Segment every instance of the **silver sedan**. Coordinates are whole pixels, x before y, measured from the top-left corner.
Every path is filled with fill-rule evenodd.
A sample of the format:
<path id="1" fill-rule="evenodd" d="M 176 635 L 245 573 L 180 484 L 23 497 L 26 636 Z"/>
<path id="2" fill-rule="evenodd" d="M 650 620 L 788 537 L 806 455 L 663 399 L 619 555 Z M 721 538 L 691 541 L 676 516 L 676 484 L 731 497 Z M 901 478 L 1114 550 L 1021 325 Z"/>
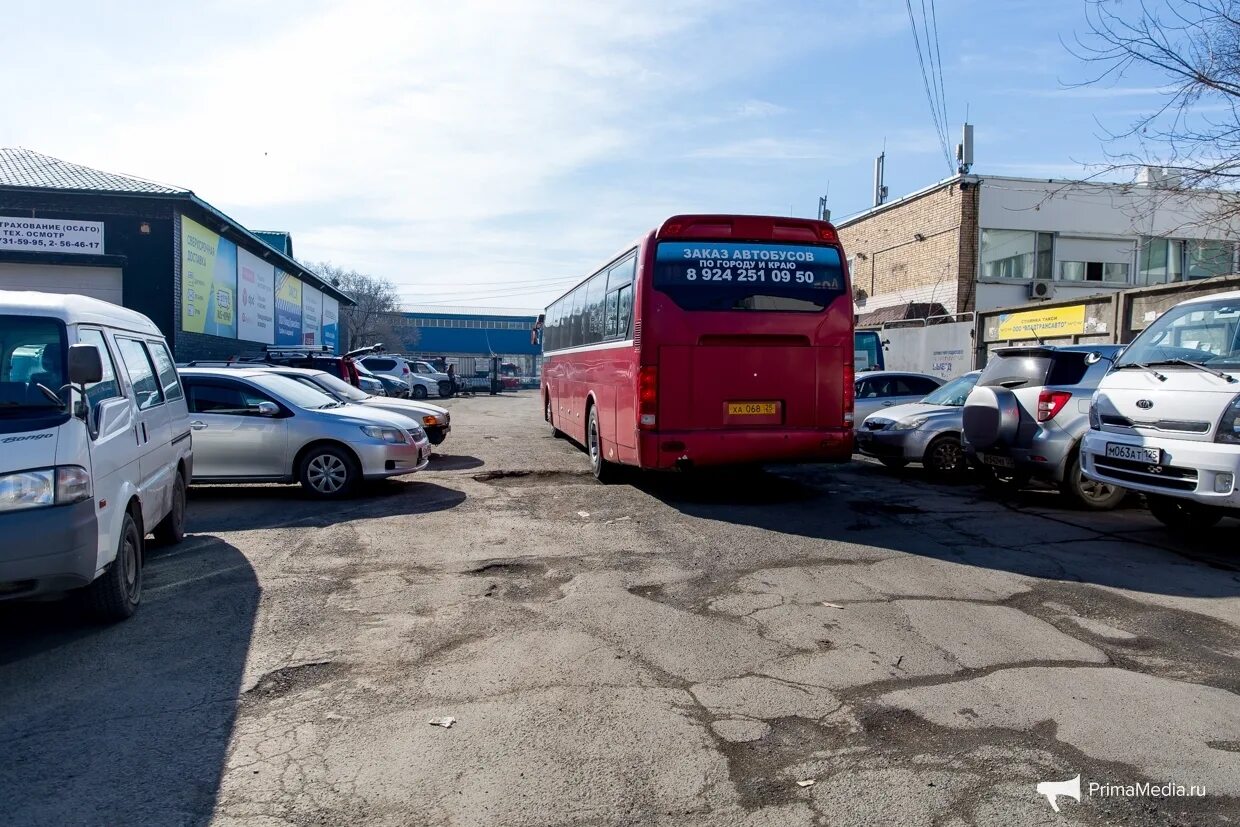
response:
<path id="1" fill-rule="evenodd" d="M 946 476 L 962 474 L 966 467 L 961 441 L 963 404 L 979 378 L 980 371 L 973 371 L 954 379 L 915 403 L 886 408 L 865 418 L 856 435 L 856 445 L 859 452 L 877 458 L 889 467 L 898 468 L 913 462 L 920 462 L 933 474 Z"/>
<path id="2" fill-rule="evenodd" d="M 189 407 L 195 455 L 193 482 L 299 482 L 313 495 L 338 498 L 351 492 L 361 480 L 409 474 L 427 467 L 431 449 L 423 428 L 408 418 L 380 410 L 344 404 L 296 380 L 264 370 L 188 368 L 180 371 Z"/>

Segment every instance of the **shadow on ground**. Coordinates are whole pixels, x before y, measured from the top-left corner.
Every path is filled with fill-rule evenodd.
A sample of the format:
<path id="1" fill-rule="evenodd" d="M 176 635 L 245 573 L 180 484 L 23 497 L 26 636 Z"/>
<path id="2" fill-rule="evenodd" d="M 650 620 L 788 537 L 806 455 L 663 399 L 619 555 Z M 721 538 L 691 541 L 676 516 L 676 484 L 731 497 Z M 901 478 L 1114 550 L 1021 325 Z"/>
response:
<path id="1" fill-rule="evenodd" d="M 964 565 L 994 569 L 1051 580 L 1086 583 L 1151 593 L 1198 597 L 1240 597 L 1240 531 L 1228 524 L 1190 537 L 1173 537 L 1155 525 L 1143 510 L 1131 507 L 1103 514 L 1071 509 L 1055 491 L 1025 490 L 1000 499 L 971 484 L 933 484 L 924 478 L 912 480 L 865 463 L 846 466 L 813 465 L 686 474 L 630 474 L 630 483 L 686 515 L 787 534 L 888 549 Z"/>
<path id="2" fill-rule="evenodd" d="M 246 559 L 236 548 L 213 537 L 209 545 L 183 556 L 149 557 L 143 603 L 135 617 L 113 626 L 98 626 L 82 614 L 75 601 L 0 604 L 0 738 L 5 759 L 0 764 L 0 810 L 5 824 L 207 824 L 218 792 L 260 594 L 257 577 Z M 186 566 L 193 569 L 192 582 L 185 582 Z"/>
<path id="3" fill-rule="evenodd" d="M 476 457 L 465 455 L 457 455 L 436 453 L 432 455 L 427 470 L 432 471 L 458 471 L 475 469 L 486 465 L 484 461 Z"/>
<path id="4" fill-rule="evenodd" d="M 195 485 L 190 488 L 187 510 L 188 529 L 195 533 L 261 529 L 295 525 L 325 526 L 348 520 L 422 514 L 454 508 L 466 500 L 464 492 L 412 478 L 389 480 L 367 483 L 354 495 L 346 499 L 329 501 L 310 496 L 299 486 L 277 485 Z"/>

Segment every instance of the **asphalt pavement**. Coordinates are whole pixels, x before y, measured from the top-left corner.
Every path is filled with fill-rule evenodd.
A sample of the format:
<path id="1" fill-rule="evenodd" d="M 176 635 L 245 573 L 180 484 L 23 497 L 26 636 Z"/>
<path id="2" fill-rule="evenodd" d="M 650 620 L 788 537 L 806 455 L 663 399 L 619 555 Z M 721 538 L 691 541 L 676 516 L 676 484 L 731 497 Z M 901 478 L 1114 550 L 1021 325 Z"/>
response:
<path id="1" fill-rule="evenodd" d="M 145 604 L 131 621 L 107 628 L 87 624 L 67 602 L 0 605 L 0 808 L 4 824 L 463 825 L 1175 825 L 1240 824 L 1240 522 L 1189 538 L 1169 535 L 1135 503 L 1103 515 L 1074 510 L 1049 489 L 998 500 L 972 484 L 933 483 L 915 468 L 896 473 L 867 462 L 707 474 L 642 476 L 608 487 L 594 482 L 580 448 L 550 435 L 534 392 L 451 400 L 454 430 L 425 473 L 376 485 L 344 503 L 325 505 L 284 486 L 193 487 L 188 536 L 180 546 L 148 550 Z M 1080 777 L 1080 801 L 1059 794 L 1056 813 L 1036 785 Z"/>

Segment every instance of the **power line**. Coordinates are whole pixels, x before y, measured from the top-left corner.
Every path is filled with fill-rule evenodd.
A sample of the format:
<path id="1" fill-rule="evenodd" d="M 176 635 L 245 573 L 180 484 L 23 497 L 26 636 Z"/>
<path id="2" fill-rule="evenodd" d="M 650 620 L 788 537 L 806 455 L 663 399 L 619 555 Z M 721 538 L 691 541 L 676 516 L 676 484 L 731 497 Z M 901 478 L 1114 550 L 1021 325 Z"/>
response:
<path id="1" fill-rule="evenodd" d="M 906 8 L 914 41 L 927 100 L 931 111 L 932 120 L 944 157 L 949 169 L 953 171 L 950 152 L 947 143 L 945 125 L 940 121 L 939 107 L 931 90 L 930 78 L 932 74 L 927 73 L 925 59 L 913 9 L 910 0 L 906 0 Z M 929 41 L 927 36 L 927 51 L 929 51 Z"/>
<path id="2" fill-rule="evenodd" d="M 939 35 L 937 25 L 937 13 L 935 0 L 930 0 L 931 18 L 933 26 L 933 32 L 936 60 L 938 67 L 938 74 L 940 101 L 942 120 L 946 141 L 948 125 L 947 109 Z M 947 163 L 952 166 L 950 153 Z"/>

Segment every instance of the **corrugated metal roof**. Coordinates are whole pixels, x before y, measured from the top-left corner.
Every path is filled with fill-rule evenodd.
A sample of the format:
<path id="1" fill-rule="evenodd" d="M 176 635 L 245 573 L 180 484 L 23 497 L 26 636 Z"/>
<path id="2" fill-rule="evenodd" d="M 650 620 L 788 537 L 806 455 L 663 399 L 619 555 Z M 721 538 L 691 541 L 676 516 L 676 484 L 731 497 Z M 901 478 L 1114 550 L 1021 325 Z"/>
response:
<path id="1" fill-rule="evenodd" d="M 64 190 L 165 195 L 186 195 L 188 190 L 164 185 L 132 176 L 106 172 L 54 158 L 23 148 L 0 148 L 0 186 Z"/>
<path id="2" fill-rule="evenodd" d="M 291 235 L 285 231 L 264 231 L 256 230 L 252 233 L 269 246 L 278 251 L 291 257 L 293 256 Z"/>

